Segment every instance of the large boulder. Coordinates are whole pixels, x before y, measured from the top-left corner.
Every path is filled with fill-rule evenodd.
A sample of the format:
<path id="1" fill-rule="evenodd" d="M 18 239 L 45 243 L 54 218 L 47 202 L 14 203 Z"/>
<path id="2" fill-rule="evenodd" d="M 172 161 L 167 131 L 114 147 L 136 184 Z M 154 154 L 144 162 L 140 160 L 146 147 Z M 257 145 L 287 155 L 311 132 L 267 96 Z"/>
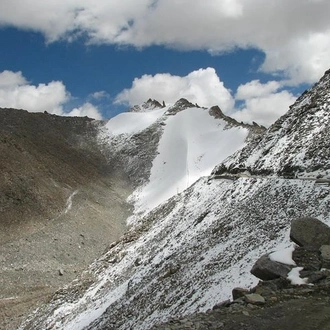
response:
<path id="1" fill-rule="evenodd" d="M 269 259 L 269 255 L 268 254 L 259 258 L 252 268 L 251 271 L 252 274 L 262 280 L 271 280 L 282 277 L 286 278 L 288 273 L 290 272 L 293 266 L 288 265 L 273 261 Z"/>
<path id="2" fill-rule="evenodd" d="M 300 246 L 306 246 L 312 248 L 319 249 L 323 245 L 330 245 L 330 227 L 329 227 L 319 220 L 315 218 L 309 217 L 303 218 L 298 218 L 292 221 L 291 226 L 290 236 L 291 240 Z"/>

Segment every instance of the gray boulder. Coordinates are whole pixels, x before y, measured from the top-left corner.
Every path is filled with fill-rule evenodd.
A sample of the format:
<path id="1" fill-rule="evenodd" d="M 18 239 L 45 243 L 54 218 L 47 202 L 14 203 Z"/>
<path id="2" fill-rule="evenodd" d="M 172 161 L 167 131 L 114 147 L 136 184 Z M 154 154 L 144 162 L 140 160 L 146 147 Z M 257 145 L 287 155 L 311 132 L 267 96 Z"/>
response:
<path id="1" fill-rule="evenodd" d="M 259 258 L 252 268 L 251 271 L 252 274 L 260 279 L 265 281 L 270 280 L 276 279 L 281 277 L 286 278 L 288 273 L 292 270 L 292 266 L 283 264 L 275 261 L 269 260 L 268 254 Z"/>
<path id="2" fill-rule="evenodd" d="M 245 301 L 248 303 L 255 305 L 264 305 L 265 303 L 265 299 L 261 295 L 254 293 L 250 294 L 246 294 L 245 297 Z"/>
<path id="3" fill-rule="evenodd" d="M 300 246 L 306 246 L 318 249 L 323 245 L 330 245 L 330 227 L 329 227 L 319 220 L 315 218 L 309 217 L 303 218 L 298 218 L 292 221 L 291 226 L 290 236 L 291 240 Z"/>

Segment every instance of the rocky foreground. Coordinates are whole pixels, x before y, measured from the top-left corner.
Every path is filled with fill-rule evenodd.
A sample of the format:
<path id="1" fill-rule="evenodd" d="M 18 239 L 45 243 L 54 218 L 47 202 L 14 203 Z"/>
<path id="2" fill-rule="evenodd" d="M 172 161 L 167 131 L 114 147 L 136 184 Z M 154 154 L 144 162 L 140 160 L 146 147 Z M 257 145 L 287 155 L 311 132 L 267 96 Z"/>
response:
<path id="1" fill-rule="evenodd" d="M 275 330 L 290 329 L 309 330 L 313 329 L 322 330 L 330 329 L 330 228 L 314 218 L 300 218 L 292 222 L 290 234 L 291 239 L 298 244 L 292 251 L 292 260 L 287 261 L 290 265 L 273 260 L 274 253 L 269 253 L 263 256 L 256 262 L 250 272 L 262 279 L 255 287 L 249 290 L 242 288 L 234 288 L 232 294 L 233 301 L 228 300 L 215 306 L 205 313 L 194 314 L 183 318 L 173 319 L 165 324 L 153 327 L 154 330 L 206 329 L 234 330 L 238 329 L 251 330 L 266 329 Z"/>

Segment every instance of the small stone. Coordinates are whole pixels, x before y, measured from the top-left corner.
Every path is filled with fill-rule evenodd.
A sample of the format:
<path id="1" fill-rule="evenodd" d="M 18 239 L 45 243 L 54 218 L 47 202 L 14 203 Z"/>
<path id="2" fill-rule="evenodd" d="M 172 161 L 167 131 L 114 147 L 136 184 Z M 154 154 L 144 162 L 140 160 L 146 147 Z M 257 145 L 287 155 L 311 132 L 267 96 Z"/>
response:
<path id="1" fill-rule="evenodd" d="M 64 270 L 63 269 L 59 269 L 58 272 L 60 276 L 63 276 L 64 274 Z"/>
<path id="2" fill-rule="evenodd" d="M 243 313 L 242 311 L 243 315 L 248 316 L 250 315 L 248 311 L 243 311 Z"/>
<path id="3" fill-rule="evenodd" d="M 244 295 L 248 294 L 250 292 L 246 289 L 237 287 L 232 290 L 232 294 L 233 300 L 235 300 L 239 298 L 244 297 Z"/>
<path id="4" fill-rule="evenodd" d="M 270 302 L 274 303 L 278 301 L 278 298 L 274 296 L 272 297 L 270 297 L 269 300 Z"/>
<path id="5" fill-rule="evenodd" d="M 265 298 L 258 294 L 252 293 L 253 294 L 249 294 L 245 295 L 245 298 L 246 302 L 255 305 L 261 305 L 265 304 Z"/>
<path id="6" fill-rule="evenodd" d="M 213 306 L 212 310 L 221 309 L 219 308 L 227 307 L 231 305 L 231 301 L 230 300 L 226 300 Z"/>

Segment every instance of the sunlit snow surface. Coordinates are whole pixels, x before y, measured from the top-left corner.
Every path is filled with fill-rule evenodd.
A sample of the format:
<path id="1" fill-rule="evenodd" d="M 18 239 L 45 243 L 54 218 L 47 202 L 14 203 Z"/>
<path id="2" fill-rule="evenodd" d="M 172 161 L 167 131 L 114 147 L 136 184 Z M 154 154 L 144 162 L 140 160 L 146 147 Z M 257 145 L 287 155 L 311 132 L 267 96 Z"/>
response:
<path id="1" fill-rule="evenodd" d="M 216 119 L 209 114 L 208 110 L 201 108 L 188 108 L 175 114 L 167 114 L 169 107 L 160 109 L 138 112 L 130 112 L 121 114 L 111 119 L 105 126 L 105 132 L 109 138 L 121 136 L 125 139 L 142 131 L 160 119 L 163 125 L 163 131 L 158 145 L 157 154 L 153 162 L 148 183 L 138 188 L 129 199 L 135 206 L 135 213 L 143 213 L 151 210 L 176 194 L 181 192 L 190 186 L 201 177 L 209 175 L 215 166 L 244 145 L 249 130 L 241 127 L 226 127 L 227 123 L 221 119 Z"/>
<path id="2" fill-rule="evenodd" d="M 132 135 L 137 133 L 145 129 L 154 123 L 158 119 L 166 112 L 168 108 L 163 108 L 159 109 L 154 109 L 149 111 L 139 112 L 127 112 L 119 114 L 108 121 L 106 128 L 109 135 L 116 135 L 123 134 Z"/>
<path id="3" fill-rule="evenodd" d="M 176 194 L 181 192 L 190 186 L 201 177 L 209 175 L 215 166 L 235 151 L 242 147 L 249 131 L 241 127 L 237 128 L 225 129 L 226 122 L 220 119 L 216 119 L 209 114 L 207 110 L 199 108 L 190 108 L 168 117 L 165 122 L 166 124 L 158 146 L 158 154 L 153 162 L 149 183 L 137 190 L 133 195 L 136 211 L 141 212 L 152 209 Z"/>
<path id="4" fill-rule="evenodd" d="M 295 248 L 295 247 L 293 244 L 292 246 L 285 249 L 276 251 L 270 254 L 269 256 L 270 260 L 278 262 L 289 265 L 291 265 L 295 266 L 296 264 L 294 260 L 292 258 L 292 254 Z"/>

